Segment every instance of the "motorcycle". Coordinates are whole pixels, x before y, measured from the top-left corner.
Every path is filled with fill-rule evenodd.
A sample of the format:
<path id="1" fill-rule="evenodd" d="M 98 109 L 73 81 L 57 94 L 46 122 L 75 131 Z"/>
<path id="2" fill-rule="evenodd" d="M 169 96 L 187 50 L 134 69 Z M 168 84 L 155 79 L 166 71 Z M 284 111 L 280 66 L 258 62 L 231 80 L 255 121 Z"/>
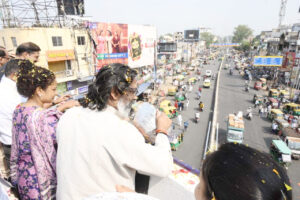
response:
<path id="1" fill-rule="evenodd" d="M 246 119 L 252 120 L 252 116 L 253 118 L 252 112 L 248 112 L 246 116 L 248 118 Z"/>
<path id="2" fill-rule="evenodd" d="M 196 113 L 195 116 L 195 122 L 198 123 L 200 119 L 200 113 Z"/>
<path id="3" fill-rule="evenodd" d="M 249 86 L 245 86 L 245 91 L 248 92 L 249 92 Z"/>

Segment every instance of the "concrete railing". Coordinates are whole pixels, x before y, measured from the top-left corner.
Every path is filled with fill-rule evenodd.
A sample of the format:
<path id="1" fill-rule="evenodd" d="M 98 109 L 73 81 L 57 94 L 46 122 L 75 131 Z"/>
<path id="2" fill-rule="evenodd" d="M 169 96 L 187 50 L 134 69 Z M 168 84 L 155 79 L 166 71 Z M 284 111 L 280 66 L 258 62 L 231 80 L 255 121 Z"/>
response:
<path id="1" fill-rule="evenodd" d="M 213 107 L 212 127 L 211 129 L 210 140 L 209 147 L 208 151 L 213 152 L 211 151 L 215 151 L 217 147 L 216 140 L 216 132 L 217 124 L 218 106 L 218 100 L 219 88 L 220 76 L 224 60 L 225 57 L 223 57 L 218 71 L 216 83 L 215 88 L 214 109 Z"/>

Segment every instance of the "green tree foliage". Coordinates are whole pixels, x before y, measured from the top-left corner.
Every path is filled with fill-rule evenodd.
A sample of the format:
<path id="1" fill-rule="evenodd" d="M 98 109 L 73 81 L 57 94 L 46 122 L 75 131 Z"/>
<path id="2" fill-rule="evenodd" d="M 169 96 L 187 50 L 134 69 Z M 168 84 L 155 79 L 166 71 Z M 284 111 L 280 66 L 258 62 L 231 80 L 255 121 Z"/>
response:
<path id="1" fill-rule="evenodd" d="M 252 29 L 251 29 L 246 25 L 240 25 L 236 27 L 235 28 L 233 35 L 234 33 L 234 35 L 232 39 L 232 42 L 237 43 L 241 43 L 245 40 L 249 38 L 252 34 L 253 33 Z"/>
<path id="2" fill-rule="evenodd" d="M 215 36 L 213 34 L 206 32 L 204 32 L 200 34 L 200 36 L 201 40 L 205 41 L 207 49 L 214 41 Z"/>

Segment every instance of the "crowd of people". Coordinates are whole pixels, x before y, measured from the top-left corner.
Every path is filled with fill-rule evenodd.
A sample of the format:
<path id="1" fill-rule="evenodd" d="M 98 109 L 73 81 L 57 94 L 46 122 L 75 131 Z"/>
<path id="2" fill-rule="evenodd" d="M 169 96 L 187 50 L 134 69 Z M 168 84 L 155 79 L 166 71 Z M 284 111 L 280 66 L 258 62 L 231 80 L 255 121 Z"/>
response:
<path id="1" fill-rule="evenodd" d="M 129 118 L 131 106 L 136 99 L 137 85 L 137 71 L 123 64 L 112 64 L 101 68 L 90 85 L 86 97 L 77 101 L 71 99 L 68 95 L 59 97 L 56 90 L 57 84 L 55 74 L 47 69 L 36 65 L 41 50 L 38 45 L 28 42 L 17 47 L 15 58 L 11 58 L 4 48 L 0 48 L 0 63 L 3 74 L 0 84 L 0 143 L 0 173 L 1 179 L 11 183 L 14 188 L 13 192 L 20 200 L 46 200 L 57 199 L 62 200 L 101 199 L 101 194 L 119 192 L 135 192 L 139 182 L 136 178 L 137 174 L 162 177 L 166 177 L 172 172 L 173 164 L 173 159 L 168 138 L 168 131 L 172 122 L 164 113 L 157 111 L 156 116 L 156 137 L 154 145 L 147 143 L 143 132 L 140 127 Z M 232 144 L 225 144 L 217 151 L 208 156 L 203 165 L 200 177 L 201 181 L 195 192 L 196 200 L 208 199 L 227 200 L 250 199 L 262 199 L 267 200 L 292 199 L 291 186 L 285 170 L 267 155 L 244 145 Z"/>

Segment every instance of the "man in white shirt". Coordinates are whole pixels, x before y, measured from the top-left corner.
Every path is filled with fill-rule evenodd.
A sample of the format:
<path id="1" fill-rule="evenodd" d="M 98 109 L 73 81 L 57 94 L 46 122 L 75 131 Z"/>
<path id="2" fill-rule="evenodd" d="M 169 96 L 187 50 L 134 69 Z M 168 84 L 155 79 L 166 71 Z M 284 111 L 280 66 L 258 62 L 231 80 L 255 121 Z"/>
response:
<path id="1" fill-rule="evenodd" d="M 9 166 L 10 152 L 10 148 L 12 141 L 12 121 L 13 113 L 17 105 L 27 100 L 18 93 L 16 85 L 17 76 L 16 75 L 19 68 L 18 61 L 19 63 L 19 59 L 15 59 L 10 61 L 6 64 L 5 75 L 0 83 L 0 93 L 2 97 L 0 100 L 0 143 L 0 167 L 1 175 L 5 178 L 9 178 Z"/>
<path id="2" fill-rule="evenodd" d="M 143 136 L 135 126 L 128 120 L 128 116 L 131 106 L 132 101 L 136 99 L 137 83 L 135 79 L 137 75 L 136 71 L 128 67 L 121 64 L 112 64 L 101 69 L 97 75 L 95 81 L 89 86 L 89 90 L 86 99 L 81 101 L 82 107 L 75 108 L 69 110 L 61 117 L 57 127 L 57 139 L 58 143 L 57 162 L 57 200 L 80 200 L 93 194 L 116 191 L 116 185 L 123 185 L 134 190 L 135 186 L 135 176 L 137 171 L 142 174 L 166 177 L 171 173 L 173 162 L 169 141 L 166 134 L 171 124 L 171 120 L 163 113 L 157 113 L 156 126 L 157 130 L 157 134 L 154 146 L 150 144 L 146 144 Z"/>

